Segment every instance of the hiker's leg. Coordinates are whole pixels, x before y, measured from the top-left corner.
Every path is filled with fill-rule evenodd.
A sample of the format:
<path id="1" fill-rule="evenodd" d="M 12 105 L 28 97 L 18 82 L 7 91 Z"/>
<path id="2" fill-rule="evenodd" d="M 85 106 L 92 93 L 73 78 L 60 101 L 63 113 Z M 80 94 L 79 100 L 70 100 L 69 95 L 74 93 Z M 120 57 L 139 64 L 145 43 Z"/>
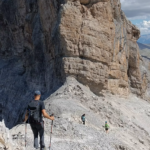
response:
<path id="1" fill-rule="evenodd" d="M 41 122 L 41 124 L 39 128 L 40 142 L 40 147 L 43 148 L 45 147 L 44 138 L 44 122 Z"/>
<path id="2" fill-rule="evenodd" d="M 34 148 L 38 149 L 38 131 L 34 124 L 31 124 L 31 128 L 33 132 L 34 136 Z"/>
<path id="3" fill-rule="evenodd" d="M 106 133 L 108 133 L 108 129 L 106 129 Z"/>
<path id="4" fill-rule="evenodd" d="M 85 125 L 85 121 L 83 121 L 84 126 Z"/>

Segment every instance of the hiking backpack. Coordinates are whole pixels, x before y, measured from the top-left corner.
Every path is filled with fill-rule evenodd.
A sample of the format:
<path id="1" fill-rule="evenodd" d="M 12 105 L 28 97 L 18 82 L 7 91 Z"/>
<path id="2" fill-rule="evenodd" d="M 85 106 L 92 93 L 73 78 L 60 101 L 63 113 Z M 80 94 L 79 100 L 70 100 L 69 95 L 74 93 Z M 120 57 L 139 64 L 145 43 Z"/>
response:
<path id="1" fill-rule="evenodd" d="M 85 121 L 85 116 L 82 115 L 81 118 L 82 121 Z"/>
<path id="2" fill-rule="evenodd" d="M 29 105 L 28 106 L 29 116 L 29 120 L 28 118 L 29 123 L 33 123 L 40 122 L 40 101 L 31 101 Z"/>

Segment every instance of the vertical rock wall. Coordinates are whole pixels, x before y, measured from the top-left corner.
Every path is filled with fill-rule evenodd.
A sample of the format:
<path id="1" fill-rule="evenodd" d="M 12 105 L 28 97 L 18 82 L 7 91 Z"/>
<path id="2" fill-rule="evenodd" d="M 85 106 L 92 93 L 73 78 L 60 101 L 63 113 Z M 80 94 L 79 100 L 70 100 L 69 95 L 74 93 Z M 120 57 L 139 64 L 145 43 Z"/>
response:
<path id="1" fill-rule="evenodd" d="M 23 115 L 28 104 L 33 98 L 33 91 L 38 90 L 42 91 L 43 99 L 48 96 L 55 90 L 62 85 L 61 67 L 62 63 L 62 57 L 60 53 L 60 46 L 58 36 L 58 32 L 59 16 L 58 18 L 60 5 L 59 1 L 55 1 L 53 0 L 49 1 L 35 0 L 6 0 L 0 2 L 0 93 L 1 97 L 0 100 L 1 112 L 4 114 L 1 114 L 1 119 L 4 118 L 7 126 L 10 127 L 17 123 L 18 120 L 22 121 L 20 117 Z"/>
<path id="2" fill-rule="evenodd" d="M 64 66 L 66 75 L 72 75 L 76 77 L 79 81 L 86 85 L 90 87 L 93 92 L 98 93 L 103 89 L 107 89 L 108 79 L 108 72 L 113 53 L 112 45 L 115 34 L 113 29 L 115 28 L 113 20 L 113 16 L 111 8 L 111 4 L 107 2 L 101 2 L 91 5 L 87 6 L 83 5 L 78 1 L 74 2 L 69 1 L 63 6 L 62 10 L 60 28 L 61 40 L 61 44 L 63 47 L 63 51 L 65 56 L 63 60 L 64 60 Z"/>
<path id="3" fill-rule="evenodd" d="M 118 94 L 126 96 L 131 92 L 135 93 L 141 96 L 144 94 L 147 86 L 147 82 L 143 72 L 141 72 L 140 67 L 141 64 L 139 50 L 138 46 L 136 42 L 140 35 L 139 29 L 128 21 L 125 16 L 121 9 L 120 1 L 116 0 L 97 0 L 93 1 L 87 0 L 81 0 L 79 1 L 67 1 L 65 5 L 63 5 L 61 16 L 60 29 L 61 39 L 61 43 L 65 57 L 64 62 L 65 73 L 68 75 L 72 75 L 80 81 L 80 82 L 89 86 L 92 91 L 97 94 L 101 94 L 101 90 L 108 90 L 115 94 Z"/>

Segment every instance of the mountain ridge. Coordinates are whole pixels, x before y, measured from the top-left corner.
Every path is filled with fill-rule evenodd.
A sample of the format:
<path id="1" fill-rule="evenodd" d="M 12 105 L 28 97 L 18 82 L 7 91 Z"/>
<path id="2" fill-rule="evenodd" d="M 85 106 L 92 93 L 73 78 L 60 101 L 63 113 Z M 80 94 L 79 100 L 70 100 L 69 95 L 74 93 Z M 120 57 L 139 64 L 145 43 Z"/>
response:
<path id="1" fill-rule="evenodd" d="M 138 42 L 139 42 L 143 44 L 150 44 L 150 34 L 145 34 L 147 35 L 141 35 L 139 39 L 138 38 Z"/>
<path id="2" fill-rule="evenodd" d="M 137 42 L 140 49 L 142 50 L 148 48 L 146 49 L 150 49 L 150 45 L 146 44 L 143 44 L 139 42 Z"/>

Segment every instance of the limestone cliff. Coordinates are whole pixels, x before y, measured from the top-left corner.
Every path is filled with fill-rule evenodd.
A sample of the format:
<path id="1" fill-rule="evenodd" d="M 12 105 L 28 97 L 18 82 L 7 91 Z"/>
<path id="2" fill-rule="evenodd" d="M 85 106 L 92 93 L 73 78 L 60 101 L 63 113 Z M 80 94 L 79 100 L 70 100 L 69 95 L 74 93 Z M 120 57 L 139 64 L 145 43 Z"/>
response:
<path id="1" fill-rule="evenodd" d="M 1 96 L 0 103 L 1 111 L 0 109 L 1 117 L 3 117 L 7 126 L 11 127 L 18 122 L 23 114 L 29 101 L 32 99 L 33 90 L 42 90 L 43 100 L 63 84 L 67 76 L 74 76 L 77 80 L 90 88 L 95 93 L 99 95 L 108 90 L 115 94 L 118 94 L 127 96 L 131 92 L 143 97 L 147 87 L 147 79 L 146 74 L 141 68 L 141 61 L 137 43 L 136 42 L 140 35 L 140 31 L 126 19 L 125 15 L 121 10 L 121 5 L 119 0 L 34 0 L 0 0 L 0 92 Z"/>
<path id="2" fill-rule="evenodd" d="M 146 87 L 146 79 L 144 75 L 140 70 L 140 58 L 138 46 L 136 42 L 140 35 L 140 31 L 133 25 L 127 20 L 125 16 L 121 10 L 121 3 L 117 0 L 108 0 L 102 1 L 81 1 L 81 3 L 78 1 L 74 2 L 68 1 L 62 8 L 60 28 L 61 42 L 65 56 L 64 61 L 64 67 L 66 75 L 73 75 L 81 82 L 89 86 L 92 91 L 98 94 L 101 90 L 106 89 L 116 94 L 127 95 L 131 92 L 133 92 L 139 95 L 143 95 L 145 91 Z"/>

